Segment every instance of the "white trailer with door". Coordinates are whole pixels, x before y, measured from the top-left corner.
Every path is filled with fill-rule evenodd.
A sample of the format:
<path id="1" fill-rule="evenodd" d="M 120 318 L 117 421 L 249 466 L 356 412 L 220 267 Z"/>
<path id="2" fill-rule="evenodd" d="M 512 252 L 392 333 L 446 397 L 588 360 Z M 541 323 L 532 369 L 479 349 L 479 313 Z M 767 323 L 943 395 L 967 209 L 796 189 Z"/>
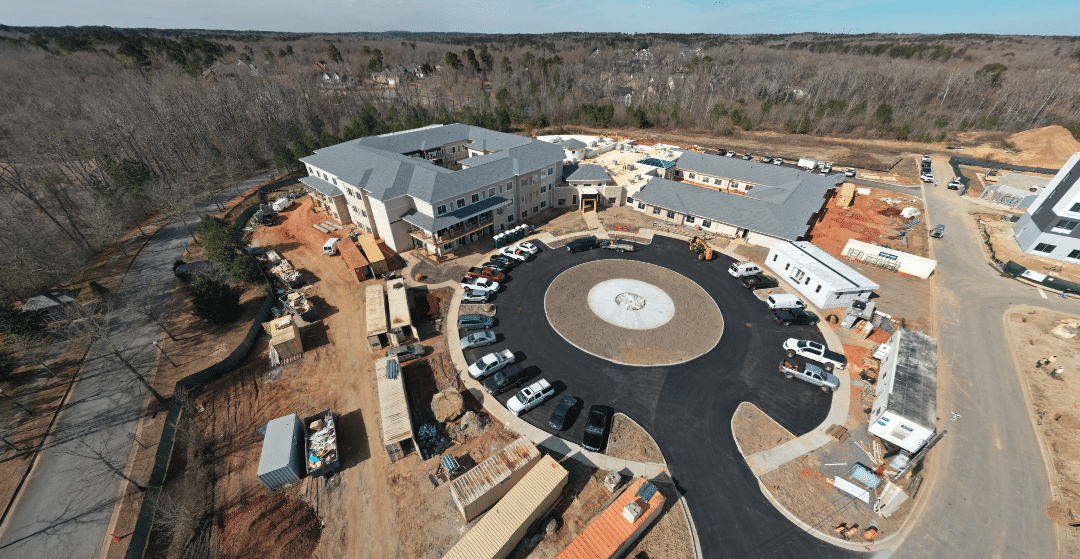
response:
<path id="1" fill-rule="evenodd" d="M 896 331 L 885 345 L 886 349 L 881 359 L 876 397 L 869 420 L 868 432 L 911 454 L 918 452 L 932 437 L 936 431 L 937 419 L 937 370 L 937 340 L 922 333 L 902 328 Z"/>
<path id="2" fill-rule="evenodd" d="M 820 309 L 845 308 L 854 300 L 861 297 L 868 297 L 880 286 L 818 247 L 807 241 L 795 241 L 774 244 L 770 248 L 765 264 L 775 273 L 777 277 L 786 281 L 808 301 Z"/>

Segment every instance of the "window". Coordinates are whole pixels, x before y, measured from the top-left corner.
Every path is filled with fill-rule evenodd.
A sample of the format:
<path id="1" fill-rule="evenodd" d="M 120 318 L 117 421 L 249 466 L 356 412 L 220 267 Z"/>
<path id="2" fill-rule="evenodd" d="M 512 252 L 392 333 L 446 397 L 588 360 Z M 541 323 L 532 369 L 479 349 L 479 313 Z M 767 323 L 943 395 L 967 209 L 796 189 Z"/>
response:
<path id="1" fill-rule="evenodd" d="M 644 210 L 646 206 L 644 202 L 638 202 L 638 206 L 637 204 L 638 209 Z"/>
<path id="2" fill-rule="evenodd" d="M 506 190 L 509 191 L 513 189 L 513 184 L 512 182 L 508 182 L 506 185 Z"/>
<path id="3" fill-rule="evenodd" d="M 815 293 L 819 293 L 820 291 L 822 286 L 820 285 L 818 285 L 815 290 Z"/>
<path id="4" fill-rule="evenodd" d="M 1055 229 L 1061 229 L 1071 231 L 1073 231 L 1080 222 L 1071 220 L 1062 219 L 1058 221 L 1054 228 Z"/>
<path id="5" fill-rule="evenodd" d="M 1034 250 L 1038 252 L 1051 253 L 1056 249 L 1056 245 L 1050 245 L 1046 243 L 1040 243 L 1035 246 Z"/>
<path id="6" fill-rule="evenodd" d="M 609 197 L 608 199 L 608 203 L 612 205 L 614 205 L 616 202 L 616 198 L 612 197 Z"/>
<path id="7" fill-rule="evenodd" d="M 509 202 L 508 207 L 512 207 L 514 204 L 514 200 L 511 198 Z"/>
<path id="8" fill-rule="evenodd" d="M 336 185 L 338 184 L 336 178 L 333 178 L 331 179 L 333 184 Z"/>
<path id="9" fill-rule="evenodd" d="M 631 197 L 627 197 L 627 204 L 628 204 L 632 205 L 634 202 L 633 198 Z"/>
<path id="10" fill-rule="evenodd" d="M 785 271 L 789 269 L 790 267 L 790 263 L 786 263 L 788 264 L 785 264 Z"/>
<path id="11" fill-rule="evenodd" d="M 707 177 L 702 177 L 702 182 L 705 184 L 709 184 L 710 182 L 709 178 Z"/>
<path id="12" fill-rule="evenodd" d="M 473 193 L 471 197 L 471 203 L 475 203 L 479 202 L 480 198 L 480 197 L 479 193 Z"/>
<path id="13" fill-rule="evenodd" d="M 456 146 L 451 146 L 450 149 L 450 153 L 456 153 Z"/>
<path id="14" fill-rule="evenodd" d="M 549 168 L 547 171 L 547 175 L 550 176 L 553 174 L 554 170 L 553 168 Z"/>
<path id="15" fill-rule="evenodd" d="M 546 201 L 541 201 L 540 208 L 542 208 L 546 207 Z"/>
<path id="16" fill-rule="evenodd" d="M 533 206 L 533 210 L 532 208 L 533 213 L 537 213 L 538 212 L 538 208 L 537 206 Z"/>
<path id="17" fill-rule="evenodd" d="M 542 193 L 546 192 L 547 186 L 545 185 L 540 188 L 540 193 Z"/>
<path id="18" fill-rule="evenodd" d="M 466 207 L 465 206 L 465 199 L 463 198 L 458 200 L 457 200 L 456 204 L 458 209 Z"/>
<path id="19" fill-rule="evenodd" d="M 712 224 L 713 223 L 709 220 L 703 220 L 701 226 L 704 228 L 710 228 Z"/>
<path id="20" fill-rule="evenodd" d="M 810 277 L 808 275 L 805 280 L 804 285 L 808 285 L 810 281 Z"/>
<path id="21" fill-rule="evenodd" d="M 778 254 L 774 254 L 774 256 L 773 261 L 775 262 L 778 258 Z"/>
<path id="22" fill-rule="evenodd" d="M 688 178 L 693 179 L 695 178 L 695 173 L 688 173 Z"/>
<path id="23" fill-rule="evenodd" d="M 661 210 L 659 207 L 654 207 L 652 213 L 655 215 L 659 215 Z"/>
<path id="24" fill-rule="evenodd" d="M 489 191 L 489 196 L 494 196 L 495 194 L 495 188 L 491 188 Z"/>
<path id="25" fill-rule="evenodd" d="M 498 185 L 498 192 L 501 193 L 503 192 L 503 185 L 499 184 L 501 185 Z"/>
<path id="26" fill-rule="evenodd" d="M 527 217 L 528 213 L 528 211 L 526 210 L 521 211 L 522 219 L 524 219 Z"/>
<path id="27" fill-rule="evenodd" d="M 368 217 L 365 211 L 364 210 L 360 210 L 362 217 L 366 218 Z"/>
<path id="28" fill-rule="evenodd" d="M 695 219 L 693 216 L 687 215 L 684 222 L 692 224 L 695 223 Z"/>
<path id="29" fill-rule="evenodd" d="M 565 205 L 566 200 L 564 199 L 566 198 L 562 198 L 558 199 L 558 205 L 561 206 Z"/>
<path id="30" fill-rule="evenodd" d="M 666 215 L 668 219 L 672 219 L 675 218 L 675 212 L 671 210 L 668 210 L 666 214 Z"/>
<path id="31" fill-rule="evenodd" d="M 1076 259 L 1080 259 L 1080 250 L 1074 250 L 1069 253 L 1068 258 Z"/>
<path id="32" fill-rule="evenodd" d="M 1077 203 L 1073 204 L 1069 211 L 1075 213 L 1080 213 L 1080 203 Z"/>
<path id="33" fill-rule="evenodd" d="M 446 205 L 439 205 L 437 208 L 437 215 L 442 215 L 448 212 L 447 211 Z"/>
<path id="34" fill-rule="evenodd" d="M 511 214 L 508 214 L 507 219 L 508 222 L 512 222 L 515 220 L 515 216 L 513 213 L 509 213 Z"/>

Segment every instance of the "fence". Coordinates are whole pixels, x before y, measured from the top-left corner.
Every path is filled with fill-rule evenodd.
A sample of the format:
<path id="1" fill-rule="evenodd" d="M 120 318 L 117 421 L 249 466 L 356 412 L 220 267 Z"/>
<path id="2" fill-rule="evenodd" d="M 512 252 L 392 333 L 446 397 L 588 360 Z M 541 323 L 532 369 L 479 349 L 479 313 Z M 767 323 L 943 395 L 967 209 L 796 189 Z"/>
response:
<path id="1" fill-rule="evenodd" d="M 154 465 L 133 532 L 124 559 L 142 559 L 144 555 L 152 528 L 157 499 L 163 486 L 173 449 L 176 431 L 182 412 L 183 395 L 192 390 L 197 389 L 215 380 L 236 368 L 248 355 L 255 344 L 257 338 L 263 330 L 261 324 L 267 320 L 274 303 L 273 295 L 268 295 L 242 343 L 238 346 L 223 360 L 198 372 L 183 378 L 175 384 L 172 399 L 155 457 Z M 241 228 L 258 208 L 257 204 L 245 210 L 234 223 L 234 227 Z M 260 188 L 260 196 L 277 183 L 272 182 Z"/>
<path id="2" fill-rule="evenodd" d="M 949 161 L 954 170 L 956 176 L 961 176 L 959 169 L 959 165 L 982 167 L 992 169 L 1010 170 L 1055 175 L 1058 173 L 1059 169 L 1036 167 L 1022 166 L 1011 164 L 952 156 Z"/>
<path id="3" fill-rule="evenodd" d="M 1037 284 L 1041 285 L 1062 293 L 1080 294 L 1080 284 L 1052 276 L 1029 270 L 1025 267 L 1015 262 L 1010 260 L 1002 268 L 1002 272 L 1012 277 L 1022 279 Z"/>

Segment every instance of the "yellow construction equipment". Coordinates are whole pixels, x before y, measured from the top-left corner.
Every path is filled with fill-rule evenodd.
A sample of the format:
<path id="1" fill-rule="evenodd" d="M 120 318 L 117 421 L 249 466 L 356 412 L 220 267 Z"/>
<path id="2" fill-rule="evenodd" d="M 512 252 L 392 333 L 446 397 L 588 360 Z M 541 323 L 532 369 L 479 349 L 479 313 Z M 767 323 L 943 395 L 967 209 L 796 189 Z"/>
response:
<path id="1" fill-rule="evenodd" d="M 714 250 L 706 244 L 704 240 L 699 237 L 694 237 L 689 244 L 689 249 L 697 254 L 697 259 L 705 261 L 711 261 L 714 257 Z"/>

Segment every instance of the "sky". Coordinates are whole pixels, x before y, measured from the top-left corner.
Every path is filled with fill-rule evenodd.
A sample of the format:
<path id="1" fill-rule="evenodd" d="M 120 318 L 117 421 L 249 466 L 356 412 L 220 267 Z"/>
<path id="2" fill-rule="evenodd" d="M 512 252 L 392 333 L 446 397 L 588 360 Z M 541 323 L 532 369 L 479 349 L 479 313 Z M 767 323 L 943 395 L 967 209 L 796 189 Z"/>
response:
<path id="1" fill-rule="evenodd" d="M 975 33 L 1041 35 L 1075 35 L 1080 17 L 1080 2 L 1065 0 L 1026 2 L 1012 0 L 620 0 L 194 0 L 17 0 L 0 11 L 0 23 L 12 26 L 72 26 L 101 25 L 115 27 L 301 32 L 416 31 L 449 31 L 487 33 L 545 33 L 569 31 L 591 31 L 740 34 L 817 32 L 828 33 Z"/>

